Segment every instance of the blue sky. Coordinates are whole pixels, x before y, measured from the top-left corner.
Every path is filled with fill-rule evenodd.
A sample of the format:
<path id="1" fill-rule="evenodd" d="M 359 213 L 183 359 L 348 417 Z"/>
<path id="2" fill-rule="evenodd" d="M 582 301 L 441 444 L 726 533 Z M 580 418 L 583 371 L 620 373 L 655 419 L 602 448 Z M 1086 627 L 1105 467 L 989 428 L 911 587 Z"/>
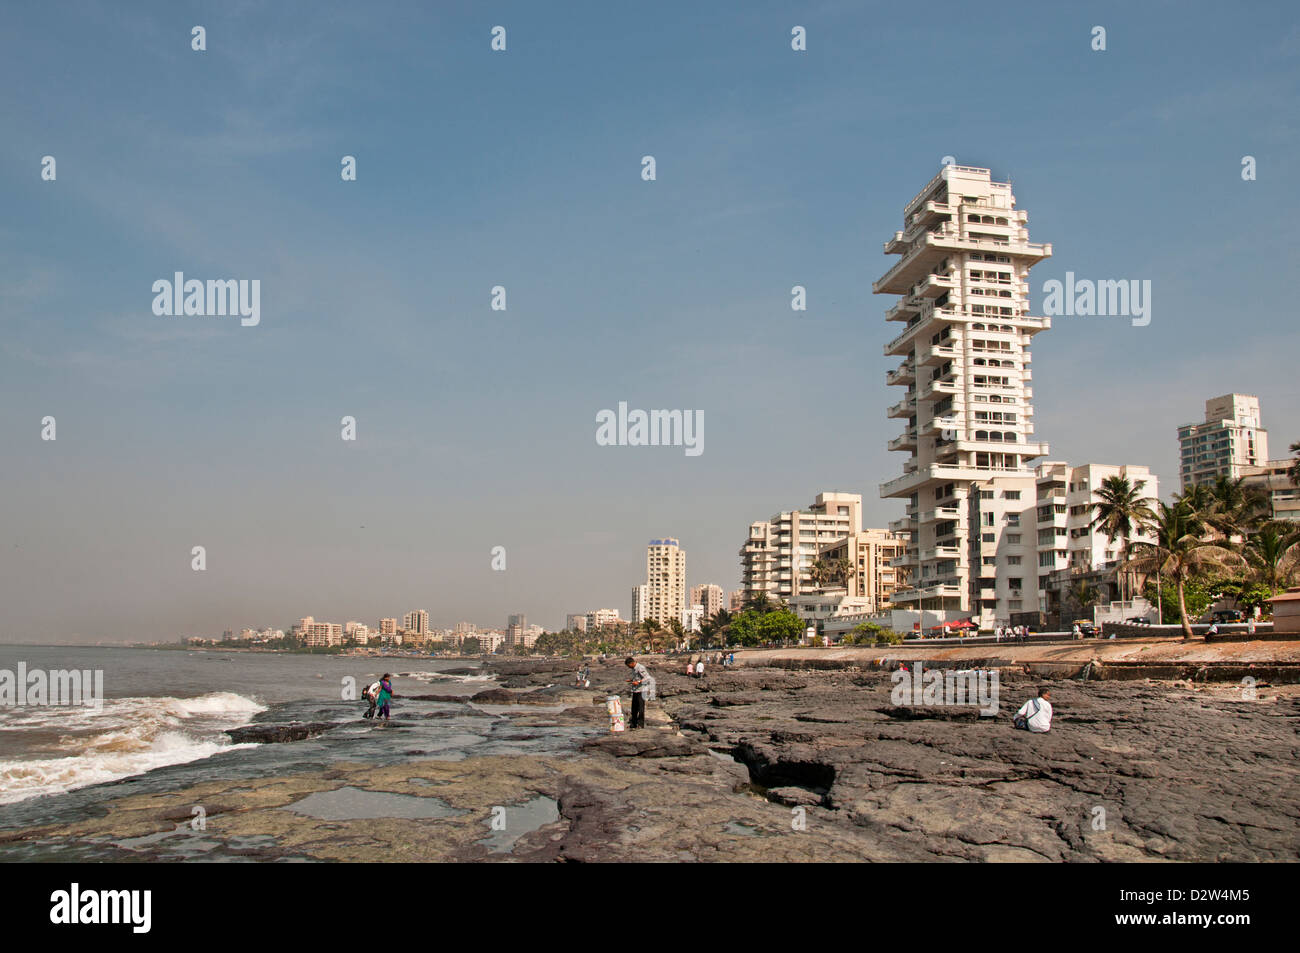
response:
<path id="1" fill-rule="evenodd" d="M 750 521 L 808 504 L 821 488 L 864 493 L 868 525 L 886 525 L 902 508 L 877 496 L 905 459 L 884 446 L 898 431 L 881 346 L 896 334 L 870 284 L 892 263 L 880 246 L 901 224 L 902 207 L 950 155 L 1011 181 L 1034 241 L 1053 243 L 1054 255 L 1031 273 L 1037 314 L 1044 280 L 1065 276 L 1151 279 L 1154 315 L 1145 329 L 1116 318 L 1061 318 L 1034 343 L 1035 430 L 1058 460 L 1149 464 L 1174 489 L 1177 425 L 1200 419 L 1205 398 L 1236 390 L 1260 396 L 1274 458 L 1300 437 L 1300 331 L 1282 291 L 1297 281 L 1295 157 L 1300 19 L 1293 4 L 1095 3 L 1080 5 L 731 4 L 140 4 L 28 5 L 10 11 L 0 45 L 0 322 L 0 599 L 4 640 L 166 638 L 250 624 L 285 626 L 304 613 L 340 622 L 427 608 L 437 625 L 467 619 L 502 625 L 511 611 L 553 628 L 570 612 L 611 605 L 628 614 L 648 538 L 676 535 L 687 550 L 689 581 L 738 585 L 738 550 Z M 196 278 L 260 278 L 262 324 L 247 329 L 231 318 L 154 316 L 151 284 L 179 270 Z M 595 445 L 595 414 L 619 403 L 704 411 L 705 453 Z M 808 287 L 808 312 L 790 311 L 792 285 Z M 508 312 L 489 310 L 490 288 L 507 287 Z M 792 25 L 807 27 L 808 52 L 790 51 Z M 357 156 L 358 181 L 340 181 L 342 155 Z M 1241 181 L 1241 156 L 1257 157 L 1258 181 Z M 40 441 L 40 419 L 56 416 L 58 441 Z M 358 441 L 339 439 L 342 416 L 357 417 Z M 191 546 L 207 547 L 208 570 L 190 570 Z M 488 49 L 495 24 L 507 27 L 507 52 Z M 207 51 L 190 50 L 192 25 L 207 27 Z M 656 156 L 658 181 L 640 180 L 644 154 Z M 489 568 L 494 545 L 507 547 L 507 572 Z M 1107 28 L 1107 51 L 1090 50 L 1092 26 Z M 57 181 L 40 180 L 43 155 L 57 158 Z"/>

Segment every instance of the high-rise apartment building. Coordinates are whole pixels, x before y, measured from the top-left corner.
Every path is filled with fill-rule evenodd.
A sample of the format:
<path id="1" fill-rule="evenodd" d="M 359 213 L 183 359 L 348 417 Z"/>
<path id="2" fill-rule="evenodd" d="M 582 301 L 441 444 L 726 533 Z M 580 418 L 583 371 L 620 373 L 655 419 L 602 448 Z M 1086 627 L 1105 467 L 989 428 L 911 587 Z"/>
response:
<path id="1" fill-rule="evenodd" d="M 649 617 L 648 612 L 648 587 L 645 583 L 632 587 L 632 607 L 631 621 L 635 624 L 639 624 Z"/>
<path id="2" fill-rule="evenodd" d="M 1180 474 L 1182 486 L 1213 483 L 1220 475 L 1235 479 L 1245 475 L 1245 467 L 1263 467 L 1268 460 L 1267 432 L 1262 426 L 1258 397 L 1234 393 L 1207 400 L 1205 406 L 1205 419 L 1203 423 L 1182 425 L 1177 429 L 1180 448 Z"/>
<path id="3" fill-rule="evenodd" d="M 645 618 L 652 618 L 666 626 L 671 619 L 681 620 L 686 604 L 686 558 L 678 540 L 674 538 L 651 539 L 647 548 L 647 578 L 644 601 Z"/>
<path id="4" fill-rule="evenodd" d="M 587 628 L 587 616 L 585 612 L 578 614 L 566 614 L 565 630 L 573 632 L 586 632 Z"/>
<path id="5" fill-rule="evenodd" d="M 690 587 L 689 605 L 700 605 L 703 609 L 703 618 L 707 620 L 712 617 L 719 611 L 724 608 L 724 591 L 721 586 L 710 584 L 703 584 Z"/>
<path id="6" fill-rule="evenodd" d="M 873 286 L 874 293 L 901 296 L 885 315 L 887 321 L 903 323 L 903 331 L 883 347 L 885 354 L 901 360 L 886 376 L 887 383 L 905 388 L 902 399 L 888 409 L 888 416 L 903 421 L 903 430 L 887 447 L 910 454 L 901 476 L 880 486 L 881 497 L 906 500 L 906 516 L 890 527 L 908 534 L 909 548 L 893 565 L 910 570 L 910 584 L 892 592 L 896 607 L 963 612 L 992 619 L 991 599 L 984 597 L 976 568 L 998 555 L 1007 534 L 1023 537 L 1009 505 L 1033 500 L 1037 479 L 1029 462 L 1048 453 L 1047 445 L 1033 439 L 1030 344 L 1034 335 L 1050 326 L 1050 318 L 1029 316 L 1029 269 L 1052 254 L 1051 245 L 1029 243 L 1026 212 L 1018 209 L 1009 183 L 993 182 L 988 169 L 947 165 L 904 208 L 904 228 L 885 243 L 884 252 L 902 256 Z"/>
<path id="7" fill-rule="evenodd" d="M 407 613 L 404 617 L 404 621 L 403 628 L 409 633 L 423 637 L 428 635 L 429 630 L 428 613 L 426 610 L 416 610 Z"/>
<path id="8" fill-rule="evenodd" d="M 397 622 L 396 618 L 380 618 L 380 636 L 393 636 L 397 634 Z"/>
<path id="9" fill-rule="evenodd" d="M 746 601 L 765 593 L 773 600 L 791 600 L 794 596 L 816 590 L 810 575 L 822 545 L 838 541 L 861 530 L 862 495 L 837 492 L 821 492 L 807 510 L 778 513 L 768 520 L 752 523 L 746 540 L 740 551 L 742 592 Z"/>

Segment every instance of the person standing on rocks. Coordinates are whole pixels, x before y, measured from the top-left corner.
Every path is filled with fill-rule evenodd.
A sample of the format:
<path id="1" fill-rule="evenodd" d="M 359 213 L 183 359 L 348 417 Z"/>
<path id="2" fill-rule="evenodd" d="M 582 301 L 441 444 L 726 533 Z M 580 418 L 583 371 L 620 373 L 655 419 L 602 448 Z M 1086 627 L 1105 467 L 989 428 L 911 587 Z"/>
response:
<path id="1" fill-rule="evenodd" d="M 1039 689 L 1038 697 L 1026 702 L 1017 712 L 1013 719 L 1013 725 L 1018 728 L 1023 728 L 1035 733 L 1044 733 L 1050 731 L 1050 726 L 1053 710 L 1050 701 L 1050 689 L 1044 687 Z"/>
<path id="2" fill-rule="evenodd" d="M 628 680 L 632 687 L 632 698 L 629 729 L 645 728 L 645 708 L 647 697 L 653 694 L 654 680 L 643 664 L 638 662 L 632 657 L 628 657 L 625 661 L 626 666 L 632 670 L 632 677 Z"/>
<path id="3" fill-rule="evenodd" d="M 380 681 L 380 686 L 377 700 L 378 708 L 378 712 L 386 723 L 390 721 L 390 704 L 392 696 L 391 675 L 385 672 Z"/>
<path id="4" fill-rule="evenodd" d="M 363 696 L 368 703 L 368 709 L 362 716 L 367 719 L 373 719 L 376 713 L 378 696 L 381 686 L 380 681 L 376 680 L 364 689 Z"/>

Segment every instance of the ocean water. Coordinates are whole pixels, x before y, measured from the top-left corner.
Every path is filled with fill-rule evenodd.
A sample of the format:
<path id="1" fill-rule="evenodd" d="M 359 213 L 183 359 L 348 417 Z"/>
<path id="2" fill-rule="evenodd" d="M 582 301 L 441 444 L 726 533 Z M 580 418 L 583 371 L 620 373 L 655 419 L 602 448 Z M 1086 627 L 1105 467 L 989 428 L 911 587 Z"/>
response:
<path id="1" fill-rule="evenodd" d="M 414 701 L 400 696 L 424 694 L 471 696 L 495 681 L 487 675 L 448 675 L 445 671 L 474 665 L 460 660 L 287 655 L 238 652 L 0 645 L 0 670 L 69 669 L 102 670 L 105 701 L 99 710 L 85 707 L 0 706 L 0 828 L 50 823 L 75 816 L 106 796 L 173 790 L 210 778 L 260 778 L 344 760 L 390 764 L 417 757 L 456 760 L 475 755 L 544 753 L 568 748 L 590 731 L 572 727 L 515 729 L 499 708 L 482 708 L 457 702 Z M 296 722 L 338 722 L 339 727 L 311 739 L 279 744 L 233 744 L 225 729 L 249 725 Z M 344 678 L 354 678 L 358 691 L 385 671 L 394 674 L 393 724 L 384 727 L 360 717 L 367 704 L 343 699 Z"/>

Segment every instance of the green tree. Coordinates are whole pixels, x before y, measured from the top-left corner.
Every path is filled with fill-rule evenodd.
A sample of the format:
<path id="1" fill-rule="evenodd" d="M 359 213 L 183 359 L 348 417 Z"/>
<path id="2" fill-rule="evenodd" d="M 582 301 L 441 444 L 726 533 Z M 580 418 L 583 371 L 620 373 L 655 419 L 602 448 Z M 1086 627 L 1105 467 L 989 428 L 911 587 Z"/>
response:
<path id="1" fill-rule="evenodd" d="M 1290 445 L 1289 449 L 1291 453 L 1296 454 L 1296 458 L 1287 472 L 1293 485 L 1300 486 L 1300 440 Z"/>
<path id="2" fill-rule="evenodd" d="M 1280 589 L 1290 584 L 1300 570 L 1300 526 L 1279 521 L 1266 523 L 1246 540 L 1242 552 L 1253 580 L 1268 588 L 1270 597 Z"/>
<path id="3" fill-rule="evenodd" d="M 1095 492 L 1099 499 L 1092 504 L 1094 518 L 1090 528 L 1104 532 L 1112 546 L 1118 537 L 1123 539 L 1120 555 L 1122 564 L 1128 560 L 1132 538 L 1146 530 L 1156 518 L 1151 506 L 1151 499 L 1144 494 L 1143 490 L 1146 484 L 1145 480 L 1132 481 L 1126 476 L 1116 475 L 1105 478 Z"/>
<path id="4" fill-rule="evenodd" d="M 1100 599 L 1101 593 L 1085 579 L 1079 579 L 1070 586 L 1067 592 L 1067 598 L 1081 613 L 1085 613 L 1093 607 Z"/>
<path id="5" fill-rule="evenodd" d="M 1130 561 L 1132 567 L 1149 575 L 1158 573 L 1162 579 L 1170 579 L 1176 587 L 1179 613 L 1186 641 L 1193 637 L 1186 601 L 1186 584 L 1194 578 L 1207 576 L 1244 562 L 1240 556 L 1213 537 L 1199 515 L 1189 504 L 1180 500 L 1172 506 L 1161 503 L 1152 530 L 1156 538 L 1154 543 L 1135 543 Z"/>

